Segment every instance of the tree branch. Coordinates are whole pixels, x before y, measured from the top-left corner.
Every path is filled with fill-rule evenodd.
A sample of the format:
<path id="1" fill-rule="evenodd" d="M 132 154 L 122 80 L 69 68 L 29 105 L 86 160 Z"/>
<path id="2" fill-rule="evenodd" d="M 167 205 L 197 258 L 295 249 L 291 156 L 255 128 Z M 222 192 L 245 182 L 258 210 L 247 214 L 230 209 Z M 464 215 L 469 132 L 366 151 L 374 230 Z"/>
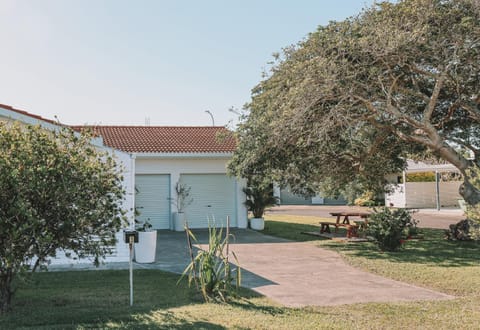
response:
<path id="1" fill-rule="evenodd" d="M 429 123 L 431 119 L 433 113 L 438 100 L 439 94 L 443 86 L 445 80 L 447 76 L 447 70 L 444 70 L 440 75 L 435 84 L 432 94 L 428 103 L 424 111 L 424 117 L 423 122 L 425 123 Z"/>

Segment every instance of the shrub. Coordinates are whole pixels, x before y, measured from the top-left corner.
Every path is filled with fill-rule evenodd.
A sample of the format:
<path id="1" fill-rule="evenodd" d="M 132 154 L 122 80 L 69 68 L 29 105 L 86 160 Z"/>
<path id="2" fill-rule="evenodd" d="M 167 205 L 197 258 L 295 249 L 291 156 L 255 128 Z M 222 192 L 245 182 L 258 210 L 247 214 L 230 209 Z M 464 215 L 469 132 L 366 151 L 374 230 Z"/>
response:
<path id="1" fill-rule="evenodd" d="M 420 173 L 411 173 L 407 174 L 406 179 L 407 182 L 435 182 L 435 173 L 433 172 L 424 172 Z"/>
<path id="2" fill-rule="evenodd" d="M 355 199 L 354 204 L 354 205 L 361 206 L 374 206 L 375 204 L 375 197 L 373 192 L 372 191 L 369 191 L 365 192 L 359 197 Z"/>
<path id="3" fill-rule="evenodd" d="M 232 269 L 229 259 L 229 241 L 230 235 L 227 223 L 227 232 L 223 238 L 223 229 L 214 227 L 209 227 L 209 243 L 208 250 L 199 250 L 196 256 L 193 255 L 191 240 L 196 241 L 196 238 L 186 224 L 187 235 L 191 258 L 191 261 L 184 271 L 182 277 L 188 275 L 189 286 L 194 282 L 196 287 L 201 293 L 205 302 L 221 300 L 226 303 L 230 297 L 236 297 L 238 288 L 240 287 L 241 279 L 241 270 L 239 265 L 236 269 Z M 234 252 L 231 252 L 238 266 L 238 261 Z"/>
<path id="4" fill-rule="evenodd" d="M 385 207 L 379 211 L 377 210 L 371 215 L 368 221 L 368 225 L 366 231 L 367 236 L 372 237 L 379 248 L 383 251 L 397 251 L 402 245 L 406 230 L 410 228 L 414 228 L 416 223 L 412 218 L 410 212 L 404 209 L 396 209 L 392 210 Z"/>
<path id="5" fill-rule="evenodd" d="M 278 198 L 273 195 L 273 185 L 264 186 L 258 183 L 254 183 L 250 179 L 250 186 L 242 190 L 246 196 L 246 200 L 244 203 L 246 206 L 248 211 L 252 213 L 254 218 L 262 218 L 266 208 L 277 205 L 278 203 Z"/>

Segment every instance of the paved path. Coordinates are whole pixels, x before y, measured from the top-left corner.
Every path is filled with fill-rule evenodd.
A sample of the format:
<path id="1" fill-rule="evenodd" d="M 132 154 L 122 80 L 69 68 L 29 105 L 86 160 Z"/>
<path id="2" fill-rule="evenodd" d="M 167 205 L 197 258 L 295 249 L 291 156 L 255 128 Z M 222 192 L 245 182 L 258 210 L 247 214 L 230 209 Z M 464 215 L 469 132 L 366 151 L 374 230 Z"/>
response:
<path id="1" fill-rule="evenodd" d="M 233 232 L 235 239 L 230 249 L 235 252 L 243 271 L 242 285 L 260 293 L 283 305 L 292 307 L 337 305 L 358 303 L 446 299 L 453 298 L 445 294 L 395 281 L 358 270 L 346 264 L 338 253 L 317 247 L 312 243 L 299 243 L 264 235 L 255 231 L 235 229 Z M 157 252 L 157 261 L 151 264 L 135 264 L 135 269 L 159 269 L 181 274 L 189 262 L 189 256 L 185 241 L 185 233 L 162 230 L 158 231 Z M 208 230 L 194 231 L 200 243 L 196 248 L 204 248 L 208 237 Z M 128 269 L 128 263 L 110 263 L 100 268 L 115 269 Z M 51 270 L 90 269 L 91 265 L 79 265 L 74 267 L 55 267 Z"/>
<path id="2" fill-rule="evenodd" d="M 413 218 L 419 221 L 418 227 L 426 228 L 448 229 L 450 224 L 458 223 L 461 220 L 465 218 L 463 211 L 458 208 L 444 208 L 439 211 L 432 209 L 419 209 L 414 213 Z M 347 210 L 364 212 L 370 210 L 366 207 L 348 206 L 336 206 L 322 205 L 281 205 L 283 206 L 274 207 L 269 209 L 266 214 L 279 215 L 294 215 L 315 216 L 327 218 L 332 218 L 329 212 L 337 212 Z"/>
<path id="3" fill-rule="evenodd" d="M 346 264 L 338 254 L 332 251 L 316 247 L 312 243 L 280 242 L 282 243 L 233 244 L 231 248 L 236 254 L 242 267 L 264 280 L 264 283 L 248 279 L 242 284 L 284 305 L 292 307 L 300 307 L 309 305 L 324 306 L 373 302 L 409 301 L 420 300 L 447 299 L 452 297 L 445 294 L 395 281 L 361 271 Z"/>
<path id="4" fill-rule="evenodd" d="M 395 281 L 356 269 L 345 263 L 339 254 L 330 250 L 317 247 L 311 242 L 299 243 L 264 235 L 251 230 L 234 230 L 236 241 L 230 247 L 235 253 L 243 270 L 243 278 L 242 285 L 262 294 L 283 305 L 292 307 L 315 306 L 326 306 L 359 303 L 376 302 L 407 301 L 443 299 L 449 299 L 454 297 L 445 294 Z M 200 242 L 206 242 L 206 233 L 198 235 Z M 199 245 L 200 248 L 206 248 L 206 245 Z"/>

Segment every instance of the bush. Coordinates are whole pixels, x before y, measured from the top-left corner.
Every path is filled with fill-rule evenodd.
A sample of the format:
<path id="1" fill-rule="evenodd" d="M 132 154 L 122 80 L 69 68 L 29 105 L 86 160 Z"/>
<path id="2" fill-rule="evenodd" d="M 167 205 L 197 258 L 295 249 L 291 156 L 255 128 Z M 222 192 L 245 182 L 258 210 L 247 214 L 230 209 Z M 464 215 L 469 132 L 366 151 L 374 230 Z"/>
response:
<path id="1" fill-rule="evenodd" d="M 416 223 L 412 218 L 410 212 L 404 209 L 398 209 L 392 210 L 385 207 L 379 211 L 377 210 L 371 215 L 368 221 L 368 225 L 366 231 L 367 236 L 372 237 L 379 248 L 383 251 L 396 251 L 401 247 L 405 236 L 405 231 L 410 228 L 414 228 Z"/>
<path id="2" fill-rule="evenodd" d="M 365 192 L 359 197 L 355 199 L 354 204 L 354 205 L 361 206 L 366 206 L 370 207 L 375 205 L 376 201 L 375 203 L 374 193 L 372 191 L 369 191 Z"/>
<path id="3" fill-rule="evenodd" d="M 186 268 L 183 273 L 182 278 L 188 275 L 189 287 L 193 282 L 204 298 L 205 302 L 216 301 L 221 301 L 226 302 L 232 297 L 236 297 L 238 289 L 241 283 L 241 270 L 238 261 L 234 252 L 229 250 L 229 239 L 231 235 L 229 232 L 229 224 L 227 224 L 227 232 L 223 237 L 223 230 L 215 227 L 209 227 L 209 243 L 208 250 L 199 250 L 196 256 L 193 255 L 192 244 L 192 240 L 196 242 L 196 238 L 186 224 L 186 228 L 191 258 L 191 262 Z M 237 264 L 236 269 L 233 269 L 229 261 L 229 254 L 231 252 Z"/>
<path id="4" fill-rule="evenodd" d="M 435 173 L 433 172 L 424 172 L 420 173 L 411 173 L 407 174 L 406 179 L 407 182 L 435 182 Z"/>

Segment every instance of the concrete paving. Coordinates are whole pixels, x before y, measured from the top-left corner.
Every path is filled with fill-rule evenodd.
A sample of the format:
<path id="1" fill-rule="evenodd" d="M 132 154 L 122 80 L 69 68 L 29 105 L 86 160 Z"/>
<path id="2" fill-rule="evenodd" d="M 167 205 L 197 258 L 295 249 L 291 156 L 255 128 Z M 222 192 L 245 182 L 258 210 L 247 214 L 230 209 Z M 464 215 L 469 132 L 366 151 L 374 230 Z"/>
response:
<path id="1" fill-rule="evenodd" d="M 237 254 L 241 267 L 262 278 L 264 283 L 244 281 L 244 285 L 286 306 L 294 307 L 313 306 L 328 306 L 358 303 L 450 299 L 449 295 L 391 280 L 369 273 L 361 271 L 346 264 L 338 254 L 332 251 L 316 247 L 312 243 L 281 242 L 277 243 L 245 244 L 234 244 L 231 249 Z"/>
<path id="2" fill-rule="evenodd" d="M 292 307 L 315 306 L 326 306 L 359 303 L 430 300 L 439 299 L 450 299 L 454 297 L 441 293 L 388 279 L 356 269 L 346 264 L 338 253 L 317 247 L 311 242 L 299 243 L 269 236 L 247 229 L 234 229 L 231 249 L 237 255 L 242 271 L 242 285 L 252 289 L 283 305 Z M 181 274 L 190 260 L 186 242 L 186 233 L 161 230 L 158 234 L 156 262 L 149 264 L 135 264 L 135 269 L 159 269 Z M 198 243 L 194 249 L 205 248 L 208 241 L 208 230 L 194 230 Z M 99 269 L 128 269 L 128 263 L 110 263 Z M 448 218 L 445 222 L 456 221 L 456 213 L 452 219 Z M 90 266 L 75 266 L 74 269 L 90 268 Z M 70 267 L 57 267 L 56 270 L 73 269 Z M 320 208 L 308 211 L 318 213 Z M 437 219 L 439 214 L 433 214 L 433 220 Z M 328 215 L 329 210 L 321 209 Z"/>
<path id="3" fill-rule="evenodd" d="M 315 306 L 326 306 L 359 303 L 447 299 L 454 298 L 445 294 L 399 282 L 361 271 L 346 264 L 338 254 L 332 251 L 317 247 L 311 243 L 299 243 L 264 235 L 255 231 L 234 229 L 232 232 L 235 238 L 232 242 L 231 249 L 237 255 L 242 271 L 242 286 L 247 287 L 283 305 L 292 307 Z M 189 254 L 186 245 L 185 233 L 166 231 L 158 231 L 157 258 L 156 263 L 148 264 L 135 264 L 135 268 L 158 269 L 179 273 L 183 271 L 189 260 Z M 195 249 L 206 248 L 209 233 L 205 230 L 196 230 L 195 234 L 200 244 L 196 245 Z"/>
<path id="4" fill-rule="evenodd" d="M 273 214 L 284 215 L 319 216 L 317 217 L 332 218 L 329 212 L 336 212 L 348 210 L 354 212 L 364 212 L 369 210 L 369 208 L 365 207 L 334 205 L 283 205 L 268 209 L 266 215 Z M 419 221 L 418 227 L 426 228 L 448 229 L 450 224 L 456 223 L 465 218 L 463 211 L 458 208 L 443 208 L 438 211 L 435 209 L 416 209 L 414 213 L 413 218 Z"/>

